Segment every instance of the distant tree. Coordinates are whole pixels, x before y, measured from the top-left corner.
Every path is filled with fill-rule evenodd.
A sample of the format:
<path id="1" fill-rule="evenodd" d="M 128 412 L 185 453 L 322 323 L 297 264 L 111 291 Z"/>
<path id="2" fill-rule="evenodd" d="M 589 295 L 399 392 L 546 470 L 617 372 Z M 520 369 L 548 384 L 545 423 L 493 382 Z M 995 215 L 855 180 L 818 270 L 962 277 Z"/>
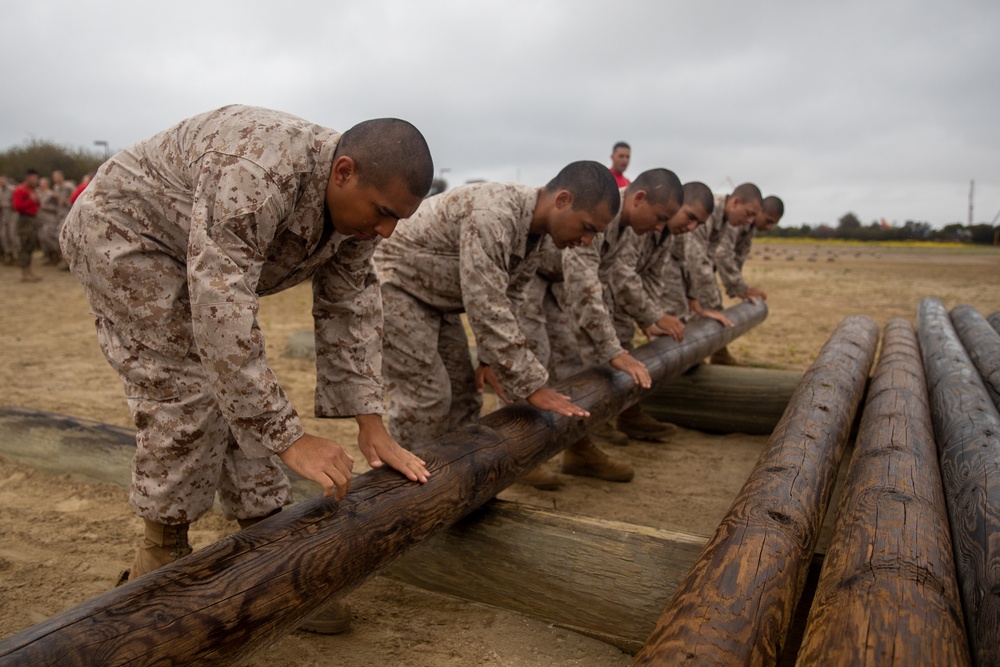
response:
<path id="1" fill-rule="evenodd" d="M 849 239 L 858 237 L 857 231 L 862 228 L 862 224 L 858 217 L 852 212 L 848 212 L 839 219 L 836 235 L 838 238 Z"/>
<path id="2" fill-rule="evenodd" d="M 809 235 L 811 238 L 822 239 L 830 239 L 835 237 L 837 232 L 831 227 L 825 224 L 821 224 L 814 229 L 813 229 Z"/>
<path id="3" fill-rule="evenodd" d="M 68 179 L 78 182 L 84 174 L 94 172 L 103 162 L 103 156 L 89 151 L 61 146 L 49 141 L 32 139 L 21 145 L 10 148 L 0 153 L 0 174 L 20 180 L 28 168 L 35 168 L 45 177 L 55 170 L 61 170 Z"/>
<path id="4" fill-rule="evenodd" d="M 994 241 L 994 227 L 988 224 L 980 223 L 968 227 L 970 234 L 970 241 L 975 244 L 979 244 L 992 245 Z"/>

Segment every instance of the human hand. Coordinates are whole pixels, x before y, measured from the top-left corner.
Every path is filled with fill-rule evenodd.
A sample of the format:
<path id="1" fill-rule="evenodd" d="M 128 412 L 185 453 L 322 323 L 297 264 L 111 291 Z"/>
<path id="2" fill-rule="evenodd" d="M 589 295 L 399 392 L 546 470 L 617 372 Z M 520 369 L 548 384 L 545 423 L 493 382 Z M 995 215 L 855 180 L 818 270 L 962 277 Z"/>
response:
<path id="1" fill-rule="evenodd" d="M 495 374 L 489 365 L 480 363 L 475 372 L 475 385 L 478 393 L 482 393 L 484 389 L 484 385 L 487 384 L 493 389 L 499 399 L 509 406 L 512 402 L 506 396 Z"/>
<path id="2" fill-rule="evenodd" d="M 576 405 L 571 401 L 569 396 L 559 393 L 552 389 L 544 386 L 527 396 L 527 401 L 535 407 L 544 410 L 571 417 L 589 417 L 590 413 Z"/>
<path id="3" fill-rule="evenodd" d="M 752 303 L 750 304 L 755 304 L 759 301 L 764 301 L 767 297 L 765 292 L 756 288 L 748 287 L 746 291 L 738 296 L 743 300 Z"/>
<path id="4" fill-rule="evenodd" d="M 412 481 L 427 482 L 430 475 L 423 460 L 401 446 L 386 430 L 380 414 L 356 415 L 359 427 L 358 445 L 372 469 L 386 464 Z"/>
<path id="5" fill-rule="evenodd" d="M 729 327 L 733 327 L 736 325 L 722 313 L 718 311 L 707 309 L 703 309 L 700 314 L 701 317 L 718 321 L 724 326 Z"/>
<path id="6" fill-rule="evenodd" d="M 685 327 L 683 323 L 679 318 L 668 315 L 662 315 L 657 321 L 654 326 L 679 342 L 683 341 L 684 337 L 684 331 Z"/>
<path id="7" fill-rule="evenodd" d="M 613 367 L 629 374 L 635 383 L 646 389 L 651 388 L 651 378 L 647 368 L 643 363 L 636 359 L 626 350 L 610 361 Z"/>
<path id="8" fill-rule="evenodd" d="M 324 490 L 324 497 L 334 496 L 335 500 L 341 500 L 349 488 L 354 459 L 336 442 L 308 434 L 304 434 L 284 451 L 278 454 L 281 461 L 289 468 L 305 478 L 320 484 Z"/>

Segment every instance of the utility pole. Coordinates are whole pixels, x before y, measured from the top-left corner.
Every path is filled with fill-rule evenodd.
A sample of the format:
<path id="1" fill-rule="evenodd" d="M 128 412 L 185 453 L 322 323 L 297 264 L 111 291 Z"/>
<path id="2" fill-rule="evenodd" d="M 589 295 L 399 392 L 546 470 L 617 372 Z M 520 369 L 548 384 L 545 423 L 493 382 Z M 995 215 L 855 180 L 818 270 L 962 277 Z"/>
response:
<path id="1" fill-rule="evenodd" d="M 973 224 L 974 198 L 974 179 L 970 181 L 969 201 L 968 208 L 968 225 L 970 228 Z"/>

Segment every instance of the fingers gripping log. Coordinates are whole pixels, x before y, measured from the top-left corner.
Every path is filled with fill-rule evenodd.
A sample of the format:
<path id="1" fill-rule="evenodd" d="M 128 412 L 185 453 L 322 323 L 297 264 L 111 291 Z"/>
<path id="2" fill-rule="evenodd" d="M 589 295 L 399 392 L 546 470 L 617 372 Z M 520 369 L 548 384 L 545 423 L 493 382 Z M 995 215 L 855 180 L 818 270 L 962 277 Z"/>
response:
<path id="1" fill-rule="evenodd" d="M 461 428 L 418 449 L 433 475 L 427 484 L 412 484 L 390 470 L 374 470 L 355 479 L 347 496 L 340 503 L 318 497 L 302 503 L 119 588 L 113 590 L 0 642 L 0 665 L 119 665 L 134 661 L 141 664 L 232 665 L 290 631 L 334 595 L 345 594 L 421 540 L 455 522 L 580 437 L 590 425 L 597 424 L 639 399 L 642 390 L 625 374 L 604 365 L 590 369 L 556 386 L 593 414 L 587 422 L 541 412 L 523 403 L 493 412 L 476 425 Z M 767 308 L 762 304 L 742 304 L 725 311 L 737 327 L 728 329 L 708 320 L 691 323 L 683 343 L 658 338 L 635 353 L 647 365 L 655 382 L 675 377 L 766 318 Z"/>
<path id="2" fill-rule="evenodd" d="M 873 320 L 852 316 L 841 323 L 801 381 L 747 481 L 697 563 L 687 575 L 633 664 L 638 665 L 774 665 L 781 652 L 804 583 L 844 450 L 873 359 L 879 332 Z"/>
<path id="3" fill-rule="evenodd" d="M 969 305 L 959 305 L 951 310 L 951 322 L 973 364 L 978 371 L 986 390 L 995 406 L 1000 410 L 1000 335 L 981 314 Z"/>
<path id="4" fill-rule="evenodd" d="M 933 667 L 941 665 L 960 667 L 971 664 L 962 616 L 946 510 L 922 364 L 913 327 L 906 320 L 894 319 L 885 328 L 881 356 L 869 391 L 840 504 L 839 512 L 797 658 L 797 665 Z"/>
<path id="5" fill-rule="evenodd" d="M 926 297 L 918 308 L 918 332 L 926 378 L 951 531 L 960 592 L 973 662 L 978 665 L 1000 665 L 1000 417 L 958 337 L 940 300 Z"/>

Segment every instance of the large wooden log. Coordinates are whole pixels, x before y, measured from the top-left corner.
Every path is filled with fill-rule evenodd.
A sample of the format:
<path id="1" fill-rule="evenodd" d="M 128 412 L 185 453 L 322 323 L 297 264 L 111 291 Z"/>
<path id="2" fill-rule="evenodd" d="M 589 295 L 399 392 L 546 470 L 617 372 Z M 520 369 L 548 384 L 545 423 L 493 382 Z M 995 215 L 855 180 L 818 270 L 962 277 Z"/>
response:
<path id="1" fill-rule="evenodd" d="M 933 667 L 944 665 L 958 667 L 971 664 L 962 615 L 944 498 L 923 369 L 913 328 L 906 320 L 894 319 L 885 328 L 880 359 L 870 388 L 840 504 L 834 532 L 809 615 L 805 636 L 798 652 L 797 665 Z"/>
<path id="2" fill-rule="evenodd" d="M 802 380 L 747 481 L 700 558 L 681 585 L 633 664 L 638 665 L 775 665 L 781 652 L 804 584 L 854 418 L 873 359 L 879 333 L 876 323 L 865 317 L 849 317 L 840 324 Z"/>
<path id="3" fill-rule="evenodd" d="M 918 309 L 918 331 L 950 523 L 955 560 L 967 631 L 974 665 L 1000 665 L 1000 416 L 953 328 L 944 305 L 936 298 L 924 298 Z"/>
<path id="4" fill-rule="evenodd" d="M 457 521 L 578 438 L 590 427 L 638 400 L 642 391 L 627 375 L 605 366 L 592 368 L 556 386 L 593 414 L 587 422 L 542 412 L 524 404 L 507 407 L 417 449 L 434 476 L 424 485 L 410 483 L 390 470 L 376 470 L 356 478 L 348 495 L 340 502 L 317 498 L 300 504 L 136 580 L 0 642 L 0 664 L 39 665 L 118 665 L 130 662 L 211 665 L 232 664 L 287 633 L 329 599 L 349 591 L 423 539 Z M 692 323 L 683 343 L 656 340 L 635 351 L 657 382 L 674 377 L 766 318 L 766 305 L 741 304 L 725 311 L 736 327 L 724 329 L 714 322 Z"/>
<path id="5" fill-rule="evenodd" d="M 988 322 L 992 325 L 994 329 L 1000 332 L 1000 311 L 996 311 L 987 317 Z"/>
<path id="6" fill-rule="evenodd" d="M 953 308 L 950 315 L 952 324 L 973 364 L 978 371 L 984 386 L 995 406 L 1000 410 L 1000 335 L 980 313 L 969 305 L 960 305 Z"/>
<path id="7" fill-rule="evenodd" d="M 658 384 L 641 401 L 646 411 L 655 418 L 686 428 L 715 433 L 742 433 L 754 435 L 770 435 L 786 409 L 789 400 L 802 377 L 802 372 L 744 367 L 703 364 L 671 381 Z"/>

